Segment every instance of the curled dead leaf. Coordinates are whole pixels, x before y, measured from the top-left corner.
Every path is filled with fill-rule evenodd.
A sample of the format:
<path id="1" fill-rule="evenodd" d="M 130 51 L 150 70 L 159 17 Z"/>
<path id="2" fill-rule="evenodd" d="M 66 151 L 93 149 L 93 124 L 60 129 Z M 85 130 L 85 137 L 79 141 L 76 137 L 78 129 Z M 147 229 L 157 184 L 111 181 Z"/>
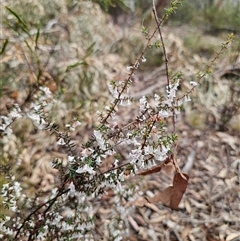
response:
<path id="1" fill-rule="evenodd" d="M 143 175 L 143 176 L 155 173 L 161 171 L 162 165 L 161 163 L 161 165 L 153 167 L 153 168 L 147 170 L 141 171 L 143 172 L 138 173 L 138 175 Z"/>
<path id="2" fill-rule="evenodd" d="M 143 175 L 143 176 L 155 173 L 160 172 L 163 166 L 165 166 L 172 163 L 171 162 L 171 161 L 173 157 L 171 154 L 170 156 L 166 158 L 163 162 L 158 165 L 146 170 L 144 170 L 138 173 L 138 175 Z"/>
<path id="3" fill-rule="evenodd" d="M 176 169 L 175 165 L 177 165 L 172 161 L 165 163 L 164 164 L 162 168 L 163 172 L 164 171 L 169 175 L 171 175 Z M 180 159 L 177 159 L 176 162 L 178 165 L 180 161 Z"/>
<path id="4" fill-rule="evenodd" d="M 186 174 L 177 172 L 174 177 L 173 184 L 173 186 L 170 186 L 161 192 L 157 194 L 153 197 L 147 199 L 145 198 L 140 198 L 136 200 L 133 204 L 136 206 L 142 207 L 147 203 L 156 203 L 160 202 L 174 210 L 177 209 L 180 202 L 186 190 L 188 183 L 189 176 Z"/>
<path id="5" fill-rule="evenodd" d="M 171 197 L 173 196 L 173 188 L 174 187 L 170 186 L 164 190 L 153 197 L 148 199 L 149 201 L 150 202 L 155 203 L 160 202 L 166 205 L 167 206 L 171 205 L 170 204 Z"/>
<path id="6" fill-rule="evenodd" d="M 170 208 L 173 209 L 177 209 L 180 202 L 182 198 L 184 193 L 185 193 L 188 183 L 189 177 L 188 175 L 183 173 L 179 173 L 177 172 L 174 177 L 173 184 L 173 194 L 170 200 Z"/>

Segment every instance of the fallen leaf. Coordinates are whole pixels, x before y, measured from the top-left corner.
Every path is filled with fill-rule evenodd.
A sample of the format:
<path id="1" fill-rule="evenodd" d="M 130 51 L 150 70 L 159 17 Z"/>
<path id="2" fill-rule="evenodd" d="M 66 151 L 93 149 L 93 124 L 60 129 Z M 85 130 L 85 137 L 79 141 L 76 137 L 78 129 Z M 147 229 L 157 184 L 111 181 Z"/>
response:
<path id="1" fill-rule="evenodd" d="M 148 204 L 149 200 L 145 198 L 142 197 L 137 199 L 133 202 L 129 204 L 132 204 L 136 206 L 141 207 L 143 207 L 147 202 Z"/>
<path id="2" fill-rule="evenodd" d="M 240 238 L 240 233 L 233 233 L 229 235 L 228 235 L 226 239 L 226 241 L 231 241 L 237 238 Z"/>
<path id="3" fill-rule="evenodd" d="M 228 172 L 227 168 L 222 169 L 218 174 L 217 177 L 220 178 L 225 179 L 227 176 Z"/>
<path id="4" fill-rule="evenodd" d="M 234 150 L 237 150 L 237 139 L 234 137 L 224 132 L 216 132 L 216 134 L 222 141 L 230 146 L 232 146 L 230 147 Z"/>
<path id="5" fill-rule="evenodd" d="M 132 216 L 129 215 L 128 218 L 129 222 L 135 231 L 138 232 L 140 229 L 139 225 L 137 223 L 132 217 Z"/>
<path id="6" fill-rule="evenodd" d="M 186 239 L 189 234 L 191 230 L 190 226 L 186 226 L 182 231 L 181 233 L 181 237 L 183 240 L 187 240 Z"/>
<path id="7" fill-rule="evenodd" d="M 171 197 L 173 196 L 173 188 L 174 187 L 170 186 L 163 191 L 159 193 L 153 197 L 148 199 L 150 203 L 151 202 L 156 203 L 158 202 L 161 202 L 166 205 L 169 206 L 170 204 Z"/>
<path id="8" fill-rule="evenodd" d="M 132 203 L 136 206 L 142 207 L 147 203 L 156 203 L 160 202 L 168 206 L 172 209 L 177 209 L 180 202 L 186 190 L 188 183 L 189 176 L 186 174 L 177 172 L 174 177 L 173 184 L 174 185 L 168 187 L 164 190 L 152 197 L 148 198 L 140 198 L 136 200 Z"/>

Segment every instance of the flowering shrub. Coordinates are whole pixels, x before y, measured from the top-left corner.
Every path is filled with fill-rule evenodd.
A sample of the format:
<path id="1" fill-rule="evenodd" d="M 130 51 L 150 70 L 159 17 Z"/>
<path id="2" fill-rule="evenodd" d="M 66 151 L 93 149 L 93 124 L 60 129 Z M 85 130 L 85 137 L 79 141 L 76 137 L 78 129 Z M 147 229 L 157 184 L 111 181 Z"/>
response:
<path id="1" fill-rule="evenodd" d="M 111 96 L 109 103 L 104 110 L 97 112 L 99 124 L 88 141 L 77 148 L 71 138 L 71 134 L 81 123 L 81 117 L 74 119 L 62 129 L 55 123 L 51 122 L 50 113 L 54 105 L 59 101 L 47 87 L 41 85 L 35 93 L 30 104 L 21 108 L 16 104 L 8 115 L 0 117 L 1 123 L 0 130 L 3 138 L 7 143 L 12 137 L 12 127 L 15 121 L 23 117 L 30 119 L 37 130 L 44 130 L 57 137 L 57 145 L 67 151 L 67 164 L 57 159 L 52 160 L 52 167 L 58 171 L 58 176 L 54 188 L 49 192 L 39 191 L 33 196 L 25 194 L 23 186 L 11 175 L 11 171 L 7 170 L 8 183 L 4 184 L 2 190 L 3 206 L 10 211 L 1 215 L 0 236 L 3 240 L 94 240 L 96 234 L 94 230 L 98 217 L 94 216 L 94 204 L 105 195 L 112 195 L 113 208 L 110 221 L 105 223 L 105 229 L 109 240 L 120 240 L 129 233 L 127 217 L 135 205 L 143 205 L 147 202 L 157 202 L 161 201 L 173 209 L 177 208 L 187 187 L 188 179 L 187 174 L 182 173 L 175 159 L 173 151 L 177 141 L 177 136 L 174 131 L 170 132 L 167 127 L 167 120 L 170 119 L 174 128 L 176 116 L 181 113 L 181 107 L 184 102 L 190 101 L 190 95 L 200 82 L 202 78 L 209 74 L 214 63 L 226 46 L 232 39 L 232 35 L 230 35 L 204 73 L 198 72 L 198 82 L 191 82 L 192 88 L 184 94 L 178 96 L 178 90 L 183 78 L 182 73 L 171 73 L 168 68 L 168 59 L 162 34 L 161 27 L 165 19 L 176 10 L 177 6 L 181 1 L 172 2 L 162 19 L 158 20 L 153 0 L 153 11 L 157 27 L 152 33 L 143 26 L 142 31 L 147 40 L 146 46 L 134 64 L 128 67 L 128 77 L 123 81 L 114 80 L 108 85 Z M 137 114 L 130 120 L 120 125 L 118 119 L 123 118 L 121 110 L 130 106 L 133 102 L 130 88 L 133 81 L 133 77 L 141 64 L 147 61 L 145 54 L 148 48 L 162 48 L 164 55 L 167 80 L 165 92 L 151 96 L 142 96 L 139 100 Z M 156 196 L 150 199 L 138 199 L 139 186 L 127 182 L 133 177 L 139 175 L 148 175 L 161 170 L 168 165 L 175 172 L 173 185 L 162 192 L 166 199 Z M 127 154 L 125 162 L 119 159 L 120 149 L 126 150 Z M 160 41 L 153 42 L 159 33 Z M 111 165 L 106 164 L 108 159 L 113 160 Z M 16 156 L 21 160 L 21 154 L 16 152 Z M 17 14 L 9 8 L 12 13 L 21 20 Z"/>

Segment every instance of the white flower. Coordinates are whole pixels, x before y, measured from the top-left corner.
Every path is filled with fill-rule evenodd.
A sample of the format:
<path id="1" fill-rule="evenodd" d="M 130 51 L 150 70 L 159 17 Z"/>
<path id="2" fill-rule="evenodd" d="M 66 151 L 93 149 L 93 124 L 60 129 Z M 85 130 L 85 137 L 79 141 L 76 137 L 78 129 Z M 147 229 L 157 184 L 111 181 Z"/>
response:
<path id="1" fill-rule="evenodd" d="M 101 157 L 99 156 L 97 156 L 96 161 L 97 164 L 101 164 L 102 162 Z"/>
<path id="2" fill-rule="evenodd" d="M 70 188 L 69 193 L 69 194 L 71 197 L 75 195 L 76 189 L 75 191 L 75 186 L 72 181 L 69 186 L 69 190 Z"/>
<path id="3" fill-rule="evenodd" d="M 155 160 L 159 161 L 163 161 L 167 158 L 167 154 L 170 149 L 170 148 L 171 147 L 167 146 L 168 147 L 162 146 L 161 151 L 159 147 L 155 149 L 154 150 L 154 154 L 153 152 Z"/>
<path id="4" fill-rule="evenodd" d="M 171 84 L 165 88 L 167 88 L 168 99 L 170 100 L 167 100 L 169 106 L 173 106 L 172 105 L 171 103 L 176 96 L 176 92 L 179 85 L 179 79 L 176 83 L 172 84 Z"/>
<path id="5" fill-rule="evenodd" d="M 133 66 L 127 66 L 127 70 L 130 70 L 134 68 Z"/>
<path id="6" fill-rule="evenodd" d="M 21 118 L 22 117 L 20 113 L 21 113 L 21 111 L 20 107 L 16 104 L 11 112 L 10 111 L 9 117 L 13 119 L 17 118 Z"/>
<path id="7" fill-rule="evenodd" d="M 183 102 L 182 100 L 183 99 L 179 100 L 176 102 L 176 106 L 180 106 L 178 107 L 182 106 Z"/>
<path id="8" fill-rule="evenodd" d="M 65 145 L 66 144 L 63 138 L 62 137 L 60 138 L 59 139 L 57 142 L 58 145 Z"/>
<path id="9" fill-rule="evenodd" d="M 20 183 L 16 181 L 15 183 L 14 181 L 14 185 L 13 188 L 15 191 L 15 195 L 16 197 L 20 197 L 22 188 L 21 189 Z"/>
<path id="10" fill-rule="evenodd" d="M 135 164 L 138 163 L 138 165 L 141 165 L 142 161 L 143 163 L 143 158 L 144 156 L 142 154 L 142 150 L 140 149 L 135 149 L 134 151 L 133 149 L 129 155 L 130 157 L 130 162 L 131 164 Z"/>
<path id="11" fill-rule="evenodd" d="M 45 240 L 46 236 L 46 233 L 44 232 L 39 232 L 37 238 L 37 240 Z M 47 226 L 44 227 L 47 228 Z M 41 229 L 44 230 L 46 229 Z"/>
<path id="12" fill-rule="evenodd" d="M 77 167 L 79 168 L 75 171 L 80 174 L 81 173 L 88 172 L 90 174 L 95 174 L 95 170 L 94 172 L 93 167 L 90 167 L 90 166 L 86 164 L 82 167 Z"/>
<path id="13" fill-rule="evenodd" d="M 149 109 L 149 106 L 147 102 L 147 100 L 145 96 L 144 96 L 139 100 L 140 104 L 140 112 L 144 112 L 148 107 Z"/>
<path id="14" fill-rule="evenodd" d="M 68 161 L 70 164 L 73 163 L 74 159 L 74 156 L 68 156 Z"/>
<path id="15" fill-rule="evenodd" d="M 110 111 L 110 106 L 105 106 L 105 110 Z"/>
<path id="16" fill-rule="evenodd" d="M 141 60 L 143 61 L 141 62 L 146 62 L 146 59 L 143 55 Z"/>
<path id="17" fill-rule="evenodd" d="M 164 110 L 160 110 L 158 114 L 159 117 L 166 118 L 172 115 L 173 114 L 169 111 Z"/>
<path id="18" fill-rule="evenodd" d="M 185 96 L 184 99 L 185 102 L 190 102 L 191 100 L 190 96 Z"/>
<path id="19" fill-rule="evenodd" d="M 38 115 L 34 113 L 29 113 L 27 114 L 29 118 L 33 121 L 34 125 L 36 126 L 40 129 L 44 129 L 46 127 L 46 123 L 45 120 Z"/>
<path id="20" fill-rule="evenodd" d="M 116 86 L 115 86 L 111 84 L 109 86 L 109 90 L 112 95 L 114 98 L 118 98 L 119 93 L 118 92 Z"/>
<path id="21" fill-rule="evenodd" d="M 125 106 L 130 106 L 131 104 L 131 102 L 129 98 L 125 99 L 121 99 L 120 101 L 120 104 L 118 105 Z"/>
<path id="22" fill-rule="evenodd" d="M 94 135 L 96 139 L 97 142 L 102 150 L 106 150 L 105 142 L 100 131 L 94 130 Z"/>
<path id="23" fill-rule="evenodd" d="M 68 127 L 70 131 L 75 131 L 76 127 L 82 124 L 81 123 L 80 121 L 75 121 L 75 122 L 70 125 L 71 124 L 66 124 L 65 126 L 67 129 Z"/>
<path id="24" fill-rule="evenodd" d="M 194 81 L 190 81 L 190 84 L 194 86 L 194 87 L 198 85 L 198 83 Z"/>
<path id="25" fill-rule="evenodd" d="M 52 94 L 48 87 L 40 87 L 40 91 L 41 89 L 43 91 L 45 96 L 49 98 L 50 97 L 52 97 Z"/>
<path id="26" fill-rule="evenodd" d="M 149 145 L 148 145 L 144 147 L 145 154 L 153 154 L 153 147 Z"/>

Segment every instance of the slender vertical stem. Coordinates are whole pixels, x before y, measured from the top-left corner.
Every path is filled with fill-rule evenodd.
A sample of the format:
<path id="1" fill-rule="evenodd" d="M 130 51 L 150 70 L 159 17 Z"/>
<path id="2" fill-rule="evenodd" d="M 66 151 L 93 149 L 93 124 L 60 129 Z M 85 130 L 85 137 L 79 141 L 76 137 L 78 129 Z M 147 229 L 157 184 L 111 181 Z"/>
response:
<path id="1" fill-rule="evenodd" d="M 157 28 L 159 33 L 162 46 L 163 50 L 163 52 L 165 60 L 164 63 L 165 61 L 165 67 L 166 71 L 168 91 L 170 90 L 170 82 L 169 77 L 168 64 L 168 60 L 165 46 L 161 30 L 161 25 L 162 21 L 159 21 L 157 14 L 155 5 L 155 1 L 153 0 L 152 1 L 152 7 L 154 15 L 155 20 L 157 24 Z"/>

